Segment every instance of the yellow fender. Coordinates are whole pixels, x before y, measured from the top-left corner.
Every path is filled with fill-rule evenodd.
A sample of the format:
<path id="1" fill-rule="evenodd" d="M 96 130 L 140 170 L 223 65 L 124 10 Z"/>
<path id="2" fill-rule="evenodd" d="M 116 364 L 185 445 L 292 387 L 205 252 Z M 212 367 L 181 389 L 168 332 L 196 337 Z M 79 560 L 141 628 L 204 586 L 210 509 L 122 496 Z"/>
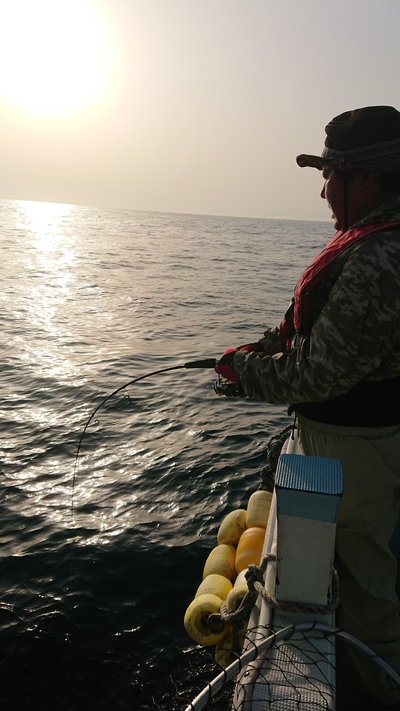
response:
<path id="1" fill-rule="evenodd" d="M 216 645 L 215 654 L 215 660 L 218 665 L 225 669 L 230 664 L 241 654 L 247 629 L 247 622 L 245 619 L 240 625 L 238 632 L 238 647 L 234 649 L 232 633 L 231 629 L 225 638 Z"/>
<path id="2" fill-rule="evenodd" d="M 205 563 L 203 574 L 203 579 L 212 574 L 218 574 L 227 578 L 232 582 L 236 579 L 235 560 L 235 556 L 236 550 L 234 546 L 226 544 L 221 544 L 212 549 Z"/>
<path id="3" fill-rule="evenodd" d="M 233 588 L 229 592 L 226 599 L 226 605 L 228 612 L 236 611 L 245 595 L 249 590 L 245 575 L 247 567 L 240 572 L 235 581 Z"/>
<path id="4" fill-rule="evenodd" d="M 227 625 L 221 621 L 221 623 L 216 625 L 214 630 L 211 630 L 208 625 L 209 615 L 219 615 L 222 602 L 221 598 L 211 594 L 201 594 L 193 600 L 187 609 L 184 618 L 184 625 L 187 632 L 191 639 L 203 646 L 214 646 L 224 638 L 227 633 Z"/>
<path id="5" fill-rule="evenodd" d="M 264 490 L 258 490 L 251 495 L 248 502 L 246 521 L 246 528 L 257 527 L 267 527 L 268 520 L 272 497 L 272 493 Z"/>
<path id="6" fill-rule="evenodd" d="M 236 546 L 240 538 L 246 527 L 246 509 L 237 509 L 226 515 L 222 522 L 218 531 L 217 538 L 218 544 L 227 544 Z"/>
<path id="7" fill-rule="evenodd" d="M 233 586 L 230 580 L 222 575 L 216 574 L 209 574 L 202 582 L 199 586 L 195 595 L 197 597 L 202 594 L 214 594 L 222 600 L 226 600 L 227 597 Z"/>
<path id="8" fill-rule="evenodd" d="M 253 527 L 245 530 L 239 541 L 236 553 L 235 564 L 237 575 L 251 564 L 259 565 L 265 536 L 265 528 L 257 527 Z"/>
<path id="9" fill-rule="evenodd" d="M 216 645 L 215 654 L 215 663 L 224 669 L 228 666 L 233 662 L 235 658 L 233 652 L 233 644 L 232 639 L 230 635 L 226 637 Z"/>

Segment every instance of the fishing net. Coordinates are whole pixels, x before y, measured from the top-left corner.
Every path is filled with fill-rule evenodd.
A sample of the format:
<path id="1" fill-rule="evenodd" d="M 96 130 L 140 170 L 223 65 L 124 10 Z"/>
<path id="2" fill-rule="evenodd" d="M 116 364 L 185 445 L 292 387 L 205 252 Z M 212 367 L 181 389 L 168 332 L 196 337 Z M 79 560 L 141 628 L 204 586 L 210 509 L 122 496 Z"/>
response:
<path id="1" fill-rule="evenodd" d="M 357 672 L 362 683 L 373 677 L 376 691 L 385 695 L 385 702 L 389 704 L 399 700 L 400 677 L 367 647 L 353 637 L 335 627 L 317 623 L 292 624 L 270 635 L 259 628 L 248 633 L 253 639 L 247 638 L 248 649 L 213 680 L 187 707 L 186 711 L 200 711 L 231 679 L 235 679 L 235 688 L 231 709 L 235 711 L 333 711 L 346 711 L 357 701 L 357 693 L 353 684 L 342 680 L 336 682 L 335 662 L 339 646 L 342 661 L 346 658 L 345 667 L 351 657 L 357 664 Z"/>
<path id="2" fill-rule="evenodd" d="M 316 630 L 301 631 L 294 628 L 283 635 L 282 639 L 275 641 L 272 646 L 260 653 L 238 676 L 234 700 L 234 708 L 240 711 L 251 701 L 253 711 L 263 711 L 271 708 L 275 711 L 301 711 L 311 707 L 316 710 L 333 708 L 332 703 L 335 694 L 334 687 L 335 645 L 333 639 Z"/>

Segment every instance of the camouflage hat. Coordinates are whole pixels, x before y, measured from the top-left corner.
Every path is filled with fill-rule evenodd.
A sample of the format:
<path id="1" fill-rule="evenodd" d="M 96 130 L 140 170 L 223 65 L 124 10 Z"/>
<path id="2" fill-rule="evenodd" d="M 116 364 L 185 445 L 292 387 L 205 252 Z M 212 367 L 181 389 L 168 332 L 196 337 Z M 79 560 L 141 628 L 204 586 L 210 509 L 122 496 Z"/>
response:
<path id="1" fill-rule="evenodd" d="M 329 165 L 344 169 L 354 167 L 364 168 L 381 172 L 388 172 L 400 169 L 400 112 L 390 106 L 372 106 L 345 112 L 331 120 L 325 128 L 326 135 L 325 146 L 320 156 L 301 154 L 296 159 L 300 167 L 314 167 L 320 170 Z"/>

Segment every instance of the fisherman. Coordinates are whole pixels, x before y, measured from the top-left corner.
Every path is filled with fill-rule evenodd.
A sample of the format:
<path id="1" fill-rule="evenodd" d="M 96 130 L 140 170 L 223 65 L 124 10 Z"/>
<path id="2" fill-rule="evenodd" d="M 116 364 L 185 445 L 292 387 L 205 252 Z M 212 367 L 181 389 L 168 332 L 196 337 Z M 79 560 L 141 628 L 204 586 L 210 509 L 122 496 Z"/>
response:
<path id="1" fill-rule="evenodd" d="M 397 561 L 388 545 L 400 516 L 400 114 L 394 107 L 374 106 L 344 112 L 326 125 L 326 141 L 321 156 L 299 154 L 297 164 L 321 169 L 324 182 L 321 195 L 331 209 L 336 233 L 302 275 L 295 289 L 293 300 L 279 328 L 269 328 L 257 343 L 226 351 L 215 368 L 217 373 L 237 384 L 245 396 L 272 403 L 289 405 L 289 411 L 296 414 L 300 444 L 304 454 L 340 459 L 343 467 L 344 493 L 339 507 L 335 563 L 339 576 L 341 601 L 337 614 L 338 626 L 362 641 L 400 675 L 400 608 L 396 588 Z M 400 691 L 376 665 L 371 663 L 368 668 L 368 679 L 360 669 L 358 683 L 364 693 L 361 709 L 400 709 Z"/>

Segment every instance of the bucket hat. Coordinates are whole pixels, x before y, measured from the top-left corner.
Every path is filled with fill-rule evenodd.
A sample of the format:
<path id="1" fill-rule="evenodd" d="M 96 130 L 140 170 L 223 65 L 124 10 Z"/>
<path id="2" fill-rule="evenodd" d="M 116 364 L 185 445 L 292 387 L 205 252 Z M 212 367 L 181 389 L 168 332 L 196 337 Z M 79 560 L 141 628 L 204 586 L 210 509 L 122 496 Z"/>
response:
<path id="1" fill-rule="evenodd" d="M 324 147 L 321 156 L 302 154 L 296 157 L 296 161 L 300 167 L 314 167 L 320 170 L 329 165 L 343 169 L 354 167 L 363 168 L 380 172 L 388 172 L 400 169 L 400 112 L 389 106 L 371 106 L 357 109 L 343 113 L 331 120 L 325 128 L 326 136 Z"/>

